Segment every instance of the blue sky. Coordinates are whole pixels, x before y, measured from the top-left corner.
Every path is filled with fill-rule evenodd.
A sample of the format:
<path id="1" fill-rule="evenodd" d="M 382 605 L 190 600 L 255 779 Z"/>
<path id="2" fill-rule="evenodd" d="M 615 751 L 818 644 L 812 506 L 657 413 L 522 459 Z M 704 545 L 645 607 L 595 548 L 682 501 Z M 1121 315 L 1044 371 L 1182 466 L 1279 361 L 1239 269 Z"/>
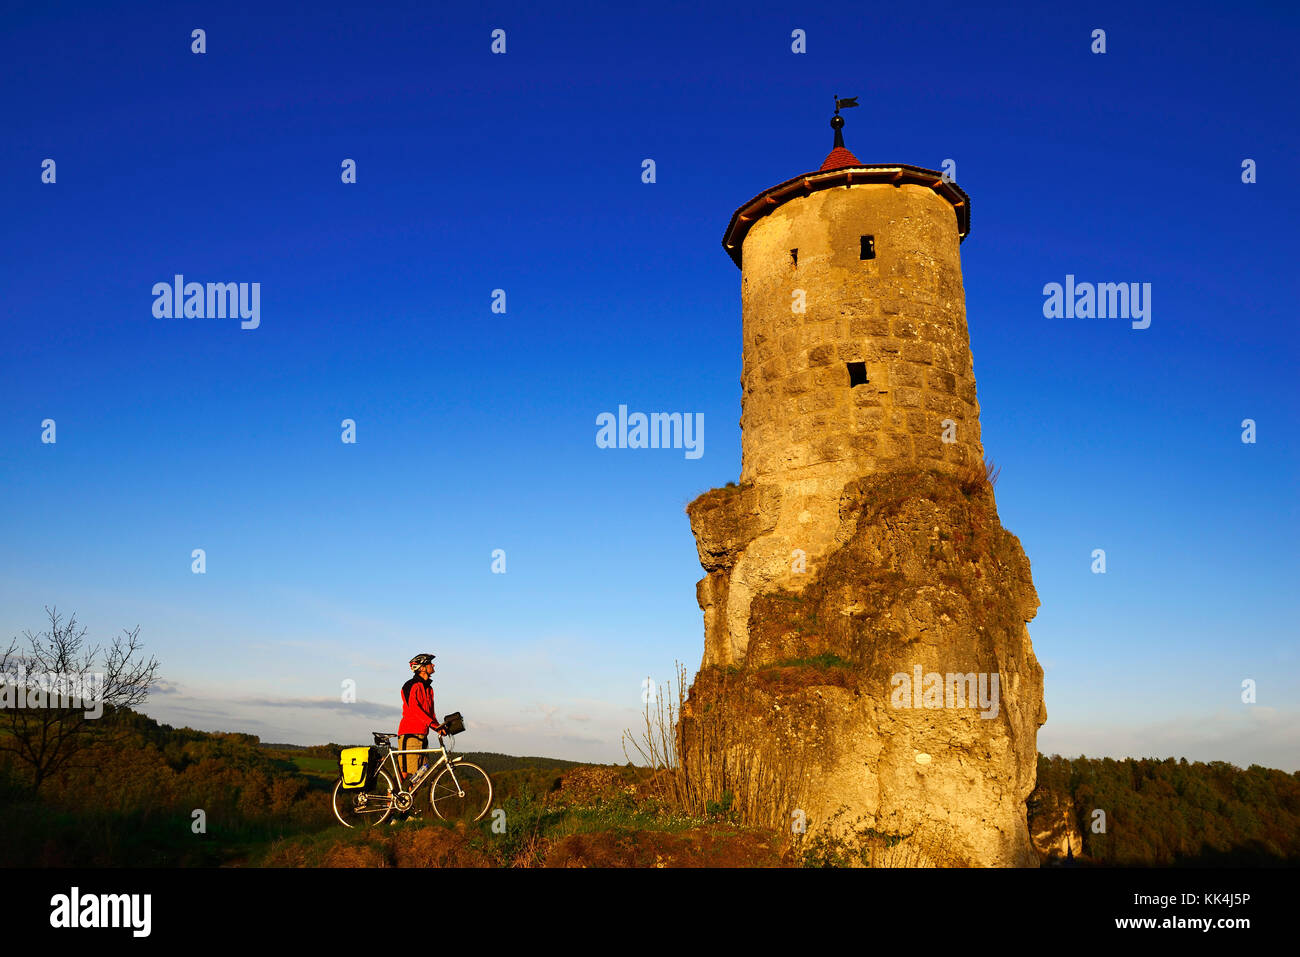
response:
<path id="1" fill-rule="evenodd" d="M 1024 544 L 1043 605 L 1030 630 L 1048 679 L 1044 753 L 1174 756 L 1300 769 L 1297 621 L 1296 254 L 1294 8 L 1092 4 L 1067 13 L 1040 4 L 907 8 L 660 4 L 647 8 L 497 4 L 447 11 L 421 4 L 44 4 L 10 5 L 0 43 L 5 134 L 0 143 L 0 356 L 0 636 L 42 626 L 44 604 L 75 612 L 99 640 L 136 624 L 167 679 L 144 708 L 160 720 L 302 743 L 365 740 L 370 728 L 391 727 L 410 654 L 437 653 L 437 705 L 466 714 L 465 748 L 622 761 L 619 732 L 639 722 L 642 680 L 697 667 L 704 639 L 693 586 L 701 574 L 683 507 L 699 492 L 739 477 L 740 275 L 719 244 L 732 210 L 764 188 L 818 166 L 830 147 L 830 96 L 859 95 L 844 135 L 861 160 L 937 167 L 950 158 L 973 203 L 963 269 L 986 452 L 1003 468 L 996 493 L 1003 522 Z M 151 286 L 179 272 L 191 280 L 260 282 L 262 323 L 153 317 Z M 1121 319 L 1044 319 L 1044 283 L 1077 280 L 1152 283 L 1152 326 L 1136 331 Z M 703 413 L 705 452 L 597 449 L 595 416 L 619 408 Z M 339 702 L 342 680 L 356 680 L 359 704 Z M 1107 574 L 1090 573 L 1092 549 L 1106 549 Z M 206 549 L 207 574 L 191 574 L 192 549 Z M 1244 678 L 1258 681 L 1258 703 L 1241 704 Z M 340 442 L 342 419 L 357 421 L 357 444 Z M 807 54 L 791 53 L 791 30 L 806 30 Z M 192 29 L 206 29 L 207 53 L 191 53 Z M 1090 53 L 1093 29 L 1106 29 L 1107 53 Z M 357 183 L 339 181 L 344 158 L 357 161 Z M 57 444 L 40 442 L 43 419 L 57 422 Z M 1257 443 L 1241 442 L 1242 419 L 1257 421 Z M 1241 182 L 1243 159 L 1256 160 L 1258 183 Z M 506 30 L 507 53 L 489 52 L 495 28 Z M 506 290 L 506 314 L 491 312 L 492 289 Z M 57 161 L 55 184 L 40 182 L 43 159 Z M 506 575 L 490 572 L 496 548 L 506 550 Z M 657 182 L 641 182 L 643 159 L 655 159 Z"/>

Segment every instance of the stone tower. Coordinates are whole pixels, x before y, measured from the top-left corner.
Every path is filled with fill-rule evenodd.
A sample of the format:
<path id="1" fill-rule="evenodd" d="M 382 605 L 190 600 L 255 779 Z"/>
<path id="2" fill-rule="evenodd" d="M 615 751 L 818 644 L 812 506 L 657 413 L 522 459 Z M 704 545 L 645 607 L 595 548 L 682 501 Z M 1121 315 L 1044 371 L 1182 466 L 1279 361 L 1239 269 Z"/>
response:
<path id="1" fill-rule="evenodd" d="M 1009 762 L 988 801 L 1001 804 L 1003 837 L 984 835 L 966 844 L 965 861 L 984 863 L 1029 863 L 1030 855 L 1024 808 L 1036 767 L 1036 727 L 1043 722 L 1042 679 L 1024 626 L 1038 605 L 1018 541 L 1000 528 L 985 468 L 958 250 L 970 226 L 969 199 L 962 189 L 937 172 L 910 165 L 864 165 L 844 146 L 837 100 L 834 147 L 818 170 L 785 181 L 755 196 L 734 213 L 722 242 L 742 274 L 742 471 L 740 484 L 704 494 L 687 508 L 706 575 L 698 586 L 706 637 L 701 675 L 691 693 L 695 704 L 708 695 L 714 670 L 750 674 L 819 656 L 845 672 L 823 676 L 879 707 L 888 707 L 892 676 L 924 663 L 926 671 L 972 673 L 1000 669 L 1002 699 L 1014 698 L 1000 720 L 985 720 L 966 729 L 980 737 L 1011 721 L 1014 744 L 1002 743 Z M 816 746 L 825 753 L 832 724 L 845 739 L 871 728 L 867 765 L 877 764 L 880 726 L 902 716 L 873 714 L 827 721 Z M 823 811 L 840 795 L 880 823 L 881 799 L 879 773 L 825 797 Z M 819 778 L 844 771 L 832 761 Z M 816 605 L 811 622 L 797 617 Z"/>

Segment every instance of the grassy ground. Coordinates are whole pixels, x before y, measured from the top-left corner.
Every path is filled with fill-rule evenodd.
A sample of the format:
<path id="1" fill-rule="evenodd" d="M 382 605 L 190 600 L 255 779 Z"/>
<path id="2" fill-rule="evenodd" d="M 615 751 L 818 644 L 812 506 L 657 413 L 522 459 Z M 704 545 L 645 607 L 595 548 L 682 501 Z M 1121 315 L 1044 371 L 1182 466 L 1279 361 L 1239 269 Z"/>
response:
<path id="1" fill-rule="evenodd" d="M 474 825 L 455 827 L 437 819 L 428 808 L 426 792 L 417 803 L 420 814 L 363 830 L 342 828 L 331 816 L 320 826 L 288 827 L 278 833 L 262 833 L 237 842 L 222 842 L 229 852 L 212 864 L 250 867 L 366 867 L 467 866 L 471 867 L 694 866 L 779 866 L 782 857 L 767 835 L 732 823 L 723 812 L 710 818 L 691 819 L 662 804 L 654 795 L 644 768 L 595 766 L 560 760 L 468 752 L 463 757 L 489 771 L 494 787 L 493 813 Z M 290 766 L 309 783 L 309 795 L 328 809 L 338 772 L 335 759 L 301 754 L 289 749 L 266 748 L 267 755 Z"/>
<path id="2" fill-rule="evenodd" d="M 782 857 L 768 834 L 744 828 L 723 819 L 690 819 L 647 799 L 628 796 L 573 805 L 565 802 L 563 789 L 544 794 L 526 787 L 494 805 L 497 812 L 474 825 L 453 826 L 431 817 L 427 811 L 419 818 L 363 830 L 335 828 L 273 841 L 261 856 L 245 860 L 248 866 L 293 867 L 432 867 L 585 867 L 780 866 Z"/>

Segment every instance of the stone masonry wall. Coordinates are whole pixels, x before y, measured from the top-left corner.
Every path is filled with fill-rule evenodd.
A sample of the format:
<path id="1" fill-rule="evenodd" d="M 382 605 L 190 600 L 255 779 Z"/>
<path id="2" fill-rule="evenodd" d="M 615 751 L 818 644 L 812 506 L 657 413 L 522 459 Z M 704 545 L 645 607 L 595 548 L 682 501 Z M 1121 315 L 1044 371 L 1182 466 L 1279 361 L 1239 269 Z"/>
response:
<path id="1" fill-rule="evenodd" d="M 965 315 L 956 217 L 949 203 L 924 186 L 875 184 L 826 189 L 788 200 L 752 225 L 743 244 L 742 484 L 763 488 L 763 533 L 751 541 L 727 574 L 701 583 L 700 601 L 713 625 L 707 646 L 722 665 L 742 656 L 748 641 L 749 604 L 754 595 L 778 587 L 799 591 L 811 570 L 836 546 L 839 495 L 847 482 L 867 474 L 919 468 L 957 474 L 969 463 L 982 462 L 977 399 Z M 851 387 L 847 362 L 865 362 L 868 384 Z M 861 235 L 874 236 L 875 259 L 860 259 Z M 954 443 L 942 442 L 945 419 L 954 422 Z M 804 312 L 792 311 L 793 292 L 804 291 Z"/>
<path id="2" fill-rule="evenodd" d="M 743 245 L 742 481 L 775 481 L 782 484 L 809 474 L 835 472 L 849 478 L 881 470 L 927 467 L 952 472 L 970 459 L 982 460 L 977 400 L 965 314 L 956 217 L 949 203 L 927 188 L 910 184 L 899 187 L 878 184 L 826 189 L 789 200 L 753 224 Z M 846 362 L 865 362 L 869 384 L 850 388 Z M 875 259 L 860 260 L 860 236 L 875 236 Z M 941 442 L 943 419 L 956 422 L 956 443 Z M 796 288 L 806 293 L 805 312 L 791 311 Z"/>

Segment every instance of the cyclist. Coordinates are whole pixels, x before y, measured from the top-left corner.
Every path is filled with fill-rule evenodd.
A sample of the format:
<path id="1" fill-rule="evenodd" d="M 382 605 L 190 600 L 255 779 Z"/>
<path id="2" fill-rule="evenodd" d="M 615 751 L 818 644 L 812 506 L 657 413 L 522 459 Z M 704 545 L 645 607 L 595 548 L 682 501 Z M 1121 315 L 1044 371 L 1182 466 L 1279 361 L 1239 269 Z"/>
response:
<path id="1" fill-rule="evenodd" d="M 434 699 L 430 679 L 435 669 L 433 662 L 435 655 L 422 653 L 413 657 L 409 663 L 414 675 L 401 688 L 403 711 L 398 730 L 400 749 L 425 749 L 428 745 L 427 731 L 431 728 L 441 736 L 445 733 L 434 712 Z M 401 771 L 406 782 L 410 777 L 425 760 L 425 755 L 401 755 Z"/>

